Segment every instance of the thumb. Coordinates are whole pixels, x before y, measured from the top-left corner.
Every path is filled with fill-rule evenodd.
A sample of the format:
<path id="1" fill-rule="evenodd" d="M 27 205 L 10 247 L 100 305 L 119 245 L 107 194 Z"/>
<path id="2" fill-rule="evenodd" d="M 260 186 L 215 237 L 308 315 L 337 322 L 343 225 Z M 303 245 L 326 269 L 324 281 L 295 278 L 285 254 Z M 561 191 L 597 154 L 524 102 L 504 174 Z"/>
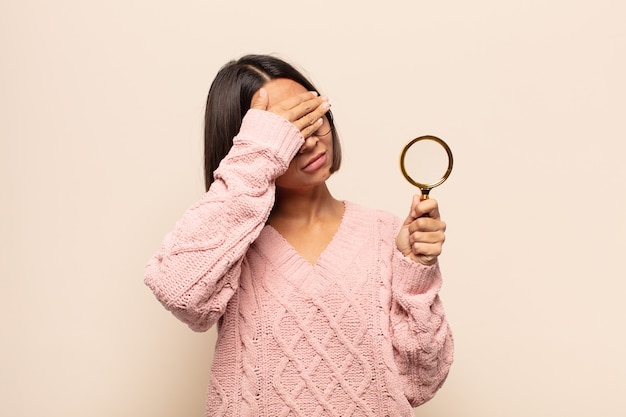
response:
<path id="1" fill-rule="evenodd" d="M 405 221 L 405 225 L 409 224 L 419 217 L 423 213 L 421 213 L 417 210 L 417 206 L 420 202 L 422 197 L 420 192 L 419 194 L 415 194 L 412 199 L 411 206 L 409 213 Z"/>
<path id="2" fill-rule="evenodd" d="M 253 96 L 253 98 L 251 104 L 251 109 L 263 110 L 267 110 L 268 104 L 268 95 L 266 89 L 262 88 Z"/>

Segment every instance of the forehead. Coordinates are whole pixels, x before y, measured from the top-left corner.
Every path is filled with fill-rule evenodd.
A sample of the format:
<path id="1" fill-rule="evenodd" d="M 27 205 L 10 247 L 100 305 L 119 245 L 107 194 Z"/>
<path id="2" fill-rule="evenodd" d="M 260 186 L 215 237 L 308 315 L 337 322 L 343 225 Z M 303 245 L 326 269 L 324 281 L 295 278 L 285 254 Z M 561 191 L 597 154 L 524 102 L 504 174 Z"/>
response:
<path id="1" fill-rule="evenodd" d="M 267 90 L 270 106 L 286 99 L 305 92 L 307 91 L 302 85 L 292 80 L 283 78 L 268 81 L 263 87 Z"/>

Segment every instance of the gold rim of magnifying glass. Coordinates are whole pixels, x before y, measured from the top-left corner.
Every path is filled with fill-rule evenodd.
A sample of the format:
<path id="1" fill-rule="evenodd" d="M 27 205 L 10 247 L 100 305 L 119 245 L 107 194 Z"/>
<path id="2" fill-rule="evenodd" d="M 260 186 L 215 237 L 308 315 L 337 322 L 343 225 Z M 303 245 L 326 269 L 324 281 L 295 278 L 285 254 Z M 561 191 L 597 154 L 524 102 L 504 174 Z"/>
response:
<path id="1" fill-rule="evenodd" d="M 430 135 L 425 135 L 414 139 L 407 144 L 403 149 L 400 158 L 400 166 L 402 173 L 409 183 L 421 189 L 427 195 L 431 189 L 443 183 L 449 176 L 452 170 L 453 164 L 453 158 L 452 153 L 448 145 L 440 138 Z M 406 172 L 404 160 L 407 152 L 412 145 L 423 140 L 431 140 L 441 145 L 447 153 L 448 159 L 448 166 L 446 171 L 442 177 L 436 182 L 427 184 L 416 181 Z"/>

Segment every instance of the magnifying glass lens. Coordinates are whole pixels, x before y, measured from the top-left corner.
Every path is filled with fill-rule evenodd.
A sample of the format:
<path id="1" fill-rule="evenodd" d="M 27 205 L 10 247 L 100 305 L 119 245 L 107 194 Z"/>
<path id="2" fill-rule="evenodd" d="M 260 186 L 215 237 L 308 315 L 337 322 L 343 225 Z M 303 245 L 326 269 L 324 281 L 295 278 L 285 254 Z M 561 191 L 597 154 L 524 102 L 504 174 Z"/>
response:
<path id="1" fill-rule="evenodd" d="M 429 191 L 442 183 L 447 179 L 451 172 L 453 164 L 453 157 L 449 147 L 443 140 L 434 136 L 427 135 L 416 138 L 409 142 L 403 149 L 400 158 L 400 168 L 405 178 L 412 184 L 422 190 L 422 194 L 424 198 L 428 198 Z"/>
<path id="2" fill-rule="evenodd" d="M 415 143 L 407 150 L 404 160 L 405 168 L 409 176 L 419 183 L 428 184 L 433 184 L 439 181 L 446 172 L 449 161 L 446 151 L 439 143 L 431 140 L 422 140 Z"/>

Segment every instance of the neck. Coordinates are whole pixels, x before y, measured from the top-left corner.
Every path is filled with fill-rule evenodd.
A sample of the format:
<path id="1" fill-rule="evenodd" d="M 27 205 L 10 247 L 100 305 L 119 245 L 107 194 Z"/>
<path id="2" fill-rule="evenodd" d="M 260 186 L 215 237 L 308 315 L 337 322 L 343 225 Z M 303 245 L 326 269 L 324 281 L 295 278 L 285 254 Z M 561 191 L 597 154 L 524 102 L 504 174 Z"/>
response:
<path id="1" fill-rule="evenodd" d="M 325 183 L 310 189 L 300 190 L 294 190 L 277 187 L 275 204 L 270 217 L 270 223 L 274 220 L 279 219 L 301 221 L 306 222 L 313 221 L 328 216 L 334 216 L 343 210 L 343 203 L 337 200 L 332 196 Z"/>

